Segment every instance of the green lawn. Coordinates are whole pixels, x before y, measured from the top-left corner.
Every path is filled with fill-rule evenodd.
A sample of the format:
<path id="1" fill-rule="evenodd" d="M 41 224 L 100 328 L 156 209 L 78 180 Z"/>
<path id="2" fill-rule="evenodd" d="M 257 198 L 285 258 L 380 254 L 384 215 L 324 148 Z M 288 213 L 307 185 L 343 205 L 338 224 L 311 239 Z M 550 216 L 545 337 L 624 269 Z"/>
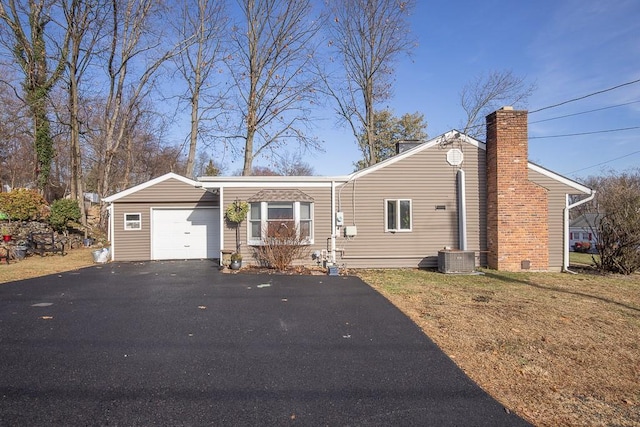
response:
<path id="1" fill-rule="evenodd" d="M 574 252 L 570 252 L 569 255 L 570 265 L 579 266 L 590 266 L 594 264 L 593 257 L 598 257 L 598 255 L 594 255 L 585 253 Z"/>

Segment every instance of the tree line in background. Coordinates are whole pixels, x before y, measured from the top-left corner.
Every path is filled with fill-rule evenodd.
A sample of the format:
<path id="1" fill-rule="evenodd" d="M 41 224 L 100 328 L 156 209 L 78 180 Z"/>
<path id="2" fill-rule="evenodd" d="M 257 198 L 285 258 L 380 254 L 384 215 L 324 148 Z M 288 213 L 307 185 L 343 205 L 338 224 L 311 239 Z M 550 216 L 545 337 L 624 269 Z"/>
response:
<path id="1" fill-rule="evenodd" d="M 105 196 L 172 170 L 190 177 L 212 170 L 223 171 L 226 156 L 244 158 L 240 174 L 309 172 L 312 168 L 301 161 L 301 153 L 322 149 L 322 142 L 312 134 L 320 111 L 332 111 L 335 122 L 347 125 L 363 155 L 356 168 L 369 166 L 388 157 L 389 138 L 426 139 L 426 122 L 420 112 L 397 117 L 383 105 L 392 96 L 394 63 L 416 45 L 408 20 L 415 5 L 414 0 L 326 0 L 186 0 L 171 2 L 156 0 L 0 0 L 0 100 L 3 104 L 0 131 L 3 142 L 0 152 L 2 185 L 37 187 L 49 201 L 67 194 L 80 201 L 85 191 Z M 479 117 L 477 113 L 497 99 L 527 100 L 522 81 L 505 71 L 479 78 L 472 90 L 481 94 L 468 105 L 470 122 Z M 169 143 L 177 123 L 184 124 L 181 144 Z M 272 166 L 253 166 L 256 158 Z"/>
<path id="2" fill-rule="evenodd" d="M 0 9 L 1 84 L 2 118 L 0 126 L 1 138 L 2 184 L 12 187 L 37 187 L 49 201 L 67 194 L 80 201 L 86 191 L 105 196 L 172 170 L 192 177 L 205 171 L 212 161 L 215 171 L 224 168 L 224 154 L 243 157 L 242 175 L 256 173 L 255 158 L 270 160 L 272 173 L 308 171 L 300 156 L 286 156 L 287 148 L 299 153 L 322 148 L 322 143 L 312 133 L 318 106 L 335 107 L 342 119 L 350 123 L 356 138 L 361 134 L 372 140 L 373 110 L 388 97 L 393 61 L 411 48 L 408 21 L 414 1 L 368 0 L 315 2 L 310 0 L 187 0 L 172 2 L 157 0 L 1 0 Z M 169 130 L 180 121 L 188 123 L 182 144 L 167 144 Z M 376 155 L 367 157 L 367 163 L 376 162 Z"/>

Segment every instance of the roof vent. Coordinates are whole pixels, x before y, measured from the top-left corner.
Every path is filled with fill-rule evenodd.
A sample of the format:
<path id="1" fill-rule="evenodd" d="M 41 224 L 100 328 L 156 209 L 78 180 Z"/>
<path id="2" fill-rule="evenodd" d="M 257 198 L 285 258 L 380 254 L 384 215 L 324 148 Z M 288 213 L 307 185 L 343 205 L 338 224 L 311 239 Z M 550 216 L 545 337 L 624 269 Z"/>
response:
<path id="1" fill-rule="evenodd" d="M 453 148 L 448 151 L 446 155 L 447 161 L 451 166 L 459 166 L 463 161 L 463 153 L 460 149 L 456 148 Z"/>

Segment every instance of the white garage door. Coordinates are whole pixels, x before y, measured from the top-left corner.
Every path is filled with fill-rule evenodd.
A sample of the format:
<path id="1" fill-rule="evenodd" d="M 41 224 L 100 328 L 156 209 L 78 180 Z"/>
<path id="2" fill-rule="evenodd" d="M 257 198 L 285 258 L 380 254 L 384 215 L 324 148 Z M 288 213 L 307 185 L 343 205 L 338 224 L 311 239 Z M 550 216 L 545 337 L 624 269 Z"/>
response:
<path id="1" fill-rule="evenodd" d="M 198 208 L 194 209 L 152 209 L 152 238 L 151 243 L 152 251 L 151 256 L 153 260 L 176 259 L 195 259 L 218 258 L 220 250 L 219 208 Z"/>

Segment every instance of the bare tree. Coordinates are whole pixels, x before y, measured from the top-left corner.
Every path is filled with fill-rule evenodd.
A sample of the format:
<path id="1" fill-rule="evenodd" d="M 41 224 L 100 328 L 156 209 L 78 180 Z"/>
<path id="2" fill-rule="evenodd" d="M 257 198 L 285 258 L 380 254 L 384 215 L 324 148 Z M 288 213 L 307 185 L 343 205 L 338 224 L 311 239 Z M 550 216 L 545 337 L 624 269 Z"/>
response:
<path id="1" fill-rule="evenodd" d="M 317 44 L 316 37 L 320 27 L 320 21 L 311 19 L 313 8 L 311 0 L 238 0 L 244 23 L 234 27 L 231 32 L 232 48 L 227 60 L 235 88 L 236 97 L 233 103 L 239 118 L 236 135 L 231 137 L 243 141 L 244 151 L 243 175 L 251 174 L 253 160 L 268 150 L 277 150 L 289 140 L 295 140 L 306 148 L 318 148 L 316 141 L 306 135 L 305 130 L 310 124 L 310 104 L 315 99 L 317 82 L 314 74 L 309 72 Z"/>
<path id="2" fill-rule="evenodd" d="M 313 167 L 306 162 L 303 161 L 300 152 L 293 154 L 289 152 L 285 152 L 279 155 L 274 165 L 274 170 L 278 175 L 289 176 L 313 176 L 315 173 Z"/>
<path id="3" fill-rule="evenodd" d="M 339 76 L 339 85 L 328 81 L 328 91 L 337 103 L 337 114 L 348 123 L 357 141 L 361 134 L 364 135 L 364 143 L 360 145 L 365 167 L 379 162 L 375 147 L 375 106 L 390 97 L 392 86 L 393 64 L 401 54 L 409 52 L 415 43 L 410 35 L 408 17 L 415 4 L 414 0 L 403 1 L 395 0 L 330 0 L 328 4 L 331 24 L 330 28 L 331 36 L 330 44 L 336 48 L 342 59 L 344 76 Z"/>
<path id="4" fill-rule="evenodd" d="M 465 134 L 484 141 L 486 129 L 484 122 L 486 116 L 493 111 L 503 106 L 508 105 L 521 108 L 525 106 L 529 98 L 536 88 L 535 84 L 526 85 L 524 78 L 514 75 L 510 69 L 501 71 L 493 71 L 486 75 L 482 74 L 477 76 L 465 85 L 460 94 L 461 104 L 466 114 L 466 122 L 463 128 Z"/>
<path id="5" fill-rule="evenodd" d="M 255 176 L 281 176 L 281 174 L 267 166 L 254 165 L 252 168 L 250 175 Z"/>
<path id="6" fill-rule="evenodd" d="M 103 195 L 126 185 L 128 177 L 122 176 L 120 186 L 112 184 L 112 168 L 119 150 L 128 147 L 123 145 L 126 133 L 135 119 L 135 110 L 139 107 L 141 100 L 147 96 L 153 87 L 153 80 L 162 64 L 173 57 L 185 44 L 179 41 L 167 50 L 160 48 L 168 42 L 163 39 L 163 34 L 157 32 L 160 21 L 154 21 L 161 14 L 159 2 L 152 0 L 111 0 L 110 43 L 106 65 L 109 88 L 104 113 L 103 125 L 100 137 L 104 140 L 104 150 L 99 161 L 100 170 L 98 184 L 98 193 Z"/>
<path id="7" fill-rule="evenodd" d="M 30 125 L 28 108 L 15 94 L 12 88 L 4 84 L 0 88 L 0 125 L 0 182 L 0 192 L 7 188 L 28 187 L 34 177 L 32 173 L 34 164 L 33 143 L 29 129 Z M 11 70 L 1 67 L 0 72 L 6 78 L 12 74 Z"/>
<path id="8" fill-rule="evenodd" d="M 80 95 L 80 86 L 82 78 L 89 64 L 101 33 L 103 22 L 100 11 L 105 5 L 103 0 L 72 0 L 62 2 L 69 34 L 69 55 L 67 63 L 68 87 L 68 100 L 70 156 L 70 177 L 71 197 L 79 202 L 81 214 L 81 222 L 86 225 L 86 216 L 84 198 L 84 187 L 82 165 L 81 134 Z"/>
<path id="9" fill-rule="evenodd" d="M 222 34 L 227 20 L 224 7 L 225 3 L 218 0 L 186 0 L 182 6 L 178 32 L 185 40 L 189 40 L 188 46 L 175 57 L 178 72 L 181 74 L 187 85 L 187 92 L 186 96 L 189 102 L 191 115 L 190 123 L 189 146 L 185 174 L 189 177 L 193 177 L 198 143 L 198 138 L 201 133 L 200 123 L 210 109 L 220 108 L 221 97 L 214 96 L 208 108 L 203 108 L 202 98 L 215 84 L 211 81 L 221 52 L 222 44 Z"/>
<path id="10" fill-rule="evenodd" d="M 3 44 L 12 53 L 24 76 L 23 87 L 26 103 L 29 107 L 33 123 L 35 155 L 36 161 L 35 176 L 39 189 L 44 192 L 48 184 L 52 159 L 54 155 L 47 104 L 49 93 L 62 75 L 67 57 L 69 32 L 57 28 L 51 32 L 59 34 L 58 44 L 48 50 L 47 41 L 56 40 L 55 36 L 46 32 L 52 19 L 52 9 L 56 7 L 57 2 L 49 0 L 32 0 L 26 1 L 4 0 L 0 3 L 0 18 L 7 26 L 3 32 Z"/>

